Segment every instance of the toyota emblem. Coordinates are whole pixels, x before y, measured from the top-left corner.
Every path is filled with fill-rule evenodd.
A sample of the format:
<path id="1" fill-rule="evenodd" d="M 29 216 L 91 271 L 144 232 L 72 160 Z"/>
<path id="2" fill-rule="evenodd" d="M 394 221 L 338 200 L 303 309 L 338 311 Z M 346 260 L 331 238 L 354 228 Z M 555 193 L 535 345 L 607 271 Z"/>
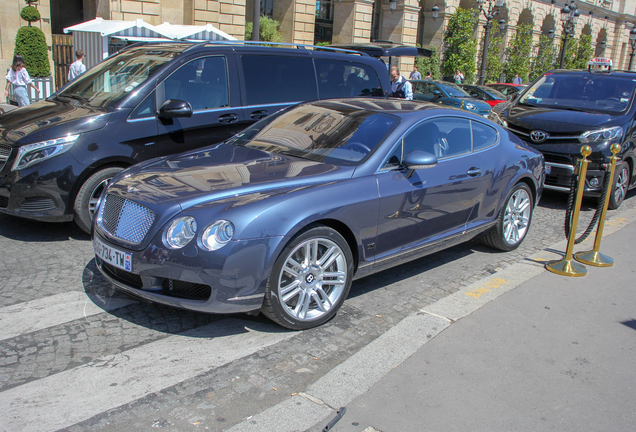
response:
<path id="1" fill-rule="evenodd" d="M 530 134 L 530 138 L 533 143 L 537 143 L 538 144 L 542 143 L 547 139 L 549 135 L 545 132 L 538 130 L 532 130 Z"/>

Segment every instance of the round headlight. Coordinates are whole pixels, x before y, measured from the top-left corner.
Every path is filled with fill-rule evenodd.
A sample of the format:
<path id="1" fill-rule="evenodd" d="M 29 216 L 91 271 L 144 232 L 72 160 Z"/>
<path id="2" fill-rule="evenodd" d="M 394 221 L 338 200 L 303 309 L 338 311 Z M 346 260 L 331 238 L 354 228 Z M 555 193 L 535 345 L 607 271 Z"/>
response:
<path id="1" fill-rule="evenodd" d="M 220 220 L 207 227 L 204 231 L 201 237 L 201 244 L 206 250 L 213 251 L 219 249 L 229 242 L 232 238 L 234 234 L 234 227 L 232 223 L 226 220 Z"/>
<path id="2" fill-rule="evenodd" d="M 466 109 L 469 110 L 476 110 L 477 108 L 474 104 L 470 103 L 466 103 L 465 106 Z"/>
<path id="3" fill-rule="evenodd" d="M 197 226 L 196 220 L 190 216 L 186 216 L 184 217 L 180 217 L 172 221 L 172 222 L 164 233 L 163 242 L 165 246 L 171 249 L 178 249 L 182 248 L 188 244 L 196 234 Z"/>

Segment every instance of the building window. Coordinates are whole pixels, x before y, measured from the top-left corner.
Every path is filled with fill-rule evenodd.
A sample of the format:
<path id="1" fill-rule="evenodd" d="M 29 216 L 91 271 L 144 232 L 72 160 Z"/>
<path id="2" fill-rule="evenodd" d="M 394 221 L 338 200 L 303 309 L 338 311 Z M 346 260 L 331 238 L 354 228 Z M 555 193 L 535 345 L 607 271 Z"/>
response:
<path id="1" fill-rule="evenodd" d="M 331 44 L 333 33 L 333 0 L 316 0 L 315 23 L 315 32 L 314 43 L 326 42 Z"/>
<path id="2" fill-rule="evenodd" d="M 261 0 L 261 16 L 265 16 L 273 19 L 273 0 Z"/>

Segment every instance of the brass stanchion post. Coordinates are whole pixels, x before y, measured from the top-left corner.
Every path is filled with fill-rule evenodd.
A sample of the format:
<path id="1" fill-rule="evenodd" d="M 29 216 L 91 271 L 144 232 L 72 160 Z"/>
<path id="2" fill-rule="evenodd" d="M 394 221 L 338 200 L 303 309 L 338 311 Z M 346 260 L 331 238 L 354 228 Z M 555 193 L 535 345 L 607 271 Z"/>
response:
<path id="1" fill-rule="evenodd" d="M 614 261 L 613 259 L 599 252 L 603 230 L 609 203 L 611 191 L 614 179 L 615 169 L 618 158 L 616 155 L 620 152 L 621 148 L 620 144 L 615 143 L 611 147 L 612 156 L 609 161 L 611 161 L 608 187 L 609 191 L 606 195 L 603 209 L 601 215 L 596 233 L 593 249 L 594 250 L 576 253 L 573 257 L 578 261 L 592 266 L 603 267 L 609 267 L 613 265 Z"/>
<path id="2" fill-rule="evenodd" d="M 567 247 L 564 259 L 547 263 L 545 266 L 547 270 L 557 274 L 572 277 L 581 277 L 587 275 L 587 270 L 585 266 L 572 261 L 572 255 L 574 243 L 576 239 L 576 231 L 585 183 L 587 168 L 589 162 L 586 158 L 590 155 L 592 151 L 590 146 L 585 145 L 581 149 L 581 153 L 584 158 L 580 161 L 579 172 L 579 179 L 577 189 L 577 193 L 572 218 Z"/>

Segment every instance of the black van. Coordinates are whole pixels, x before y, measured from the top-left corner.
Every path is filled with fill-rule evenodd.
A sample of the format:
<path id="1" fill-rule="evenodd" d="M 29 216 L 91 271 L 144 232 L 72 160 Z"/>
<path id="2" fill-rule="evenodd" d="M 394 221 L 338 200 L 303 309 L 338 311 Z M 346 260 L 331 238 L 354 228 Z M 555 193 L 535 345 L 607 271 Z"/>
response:
<path id="1" fill-rule="evenodd" d="M 620 206 L 628 190 L 636 186 L 636 73 L 627 71 L 596 70 L 592 67 L 601 60 L 603 65 L 607 63 L 607 59 L 593 59 L 588 70 L 553 70 L 545 73 L 512 100 L 495 106 L 490 118 L 503 124 L 513 133 L 544 155 L 546 163 L 545 189 L 568 192 L 574 170 L 581 156 L 580 150 L 583 145 L 589 145 L 592 149 L 587 173 L 584 194 L 590 196 L 601 196 L 604 176 L 612 155 L 610 149 L 614 142 L 622 145 L 611 191 L 609 209 L 615 209 Z"/>
<path id="2" fill-rule="evenodd" d="M 333 48 L 292 45 L 294 49 L 238 43 L 175 43 L 134 45 L 107 59 L 45 100 L 0 116 L 0 212 L 43 221 L 75 221 L 85 231 L 89 231 L 93 212 L 103 189 L 114 175 L 131 165 L 151 158 L 185 151 L 225 140 L 259 119 L 297 102 L 329 98 L 359 96 L 383 96 L 391 88 L 386 66 L 383 62 L 364 53 Z"/>

